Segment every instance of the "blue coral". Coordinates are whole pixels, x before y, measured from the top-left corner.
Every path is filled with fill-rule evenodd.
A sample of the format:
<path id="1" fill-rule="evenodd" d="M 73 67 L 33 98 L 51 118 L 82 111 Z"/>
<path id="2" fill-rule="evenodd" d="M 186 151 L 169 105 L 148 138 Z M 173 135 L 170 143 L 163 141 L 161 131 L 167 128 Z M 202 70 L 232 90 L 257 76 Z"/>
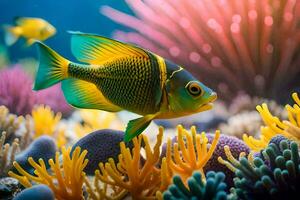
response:
<path id="1" fill-rule="evenodd" d="M 225 145 L 229 146 L 233 156 L 238 157 L 239 156 L 241 152 L 246 152 L 244 153 L 248 154 L 250 150 L 248 146 L 241 140 L 235 137 L 226 135 L 222 134 L 224 135 L 221 135 L 219 141 L 215 150 L 211 158 L 208 162 L 204 168 L 205 171 L 221 171 L 225 173 L 226 177 L 225 181 L 229 187 L 233 186 L 233 179 L 235 176 L 235 174 L 225 166 L 221 164 L 217 161 L 219 156 L 224 157 L 226 157 L 224 150 Z M 207 137 L 209 141 L 210 144 L 214 138 L 214 134 L 207 134 Z"/>
<path id="2" fill-rule="evenodd" d="M 42 185 L 36 185 L 32 187 L 26 189 L 20 192 L 14 199 L 15 200 L 55 200 L 54 195 L 52 191 L 48 186 L 44 185 L 40 184 Z"/>
<path id="3" fill-rule="evenodd" d="M 118 160 L 118 156 L 120 153 L 120 142 L 122 142 L 124 138 L 124 132 L 115 130 L 107 129 L 102 129 L 104 130 L 99 130 L 91 133 L 80 139 L 73 147 L 72 151 L 78 146 L 80 146 L 82 150 L 83 150 L 87 149 L 88 153 L 86 157 L 89 161 L 87 165 L 84 170 L 87 174 L 92 175 L 94 175 L 95 170 L 98 169 L 98 165 L 100 162 L 105 163 L 107 162 L 109 158 L 113 158 L 116 162 Z M 131 147 L 134 145 L 130 142 L 127 146 Z"/>
<path id="4" fill-rule="evenodd" d="M 163 200 L 186 200 L 190 199 L 197 200 L 197 199 L 204 200 L 212 200 L 210 199 L 220 200 L 227 199 L 226 187 L 226 183 L 224 181 L 225 177 L 224 173 L 220 172 L 214 173 L 216 172 L 211 171 L 206 174 L 206 182 L 202 180 L 201 174 L 198 171 L 193 173 L 193 174 L 187 181 L 188 187 L 184 184 L 180 176 L 176 175 L 173 178 L 173 184 L 169 186 L 168 190 L 163 193 Z"/>
<path id="5" fill-rule="evenodd" d="M 46 136 L 45 135 L 38 138 L 31 143 L 24 151 L 17 155 L 15 160 L 19 163 L 20 166 L 28 172 L 33 173 L 34 169 L 32 167 L 29 163 L 28 160 L 29 157 L 32 157 L 34 161 L 38 162 L 40 158 L 46 161 L 50 159 L 55 157 L 55 153 L 57 149 L 55 142 L 52 137 Z M 47 167 L 49 167 L 48 162 L 45 162 Z"/>

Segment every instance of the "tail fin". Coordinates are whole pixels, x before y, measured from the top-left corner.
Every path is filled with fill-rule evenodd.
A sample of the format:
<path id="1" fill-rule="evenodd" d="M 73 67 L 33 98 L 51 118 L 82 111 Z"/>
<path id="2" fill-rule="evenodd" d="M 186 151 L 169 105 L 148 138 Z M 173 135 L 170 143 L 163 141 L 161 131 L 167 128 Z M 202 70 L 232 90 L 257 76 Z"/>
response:
<path id="1" fill-rule="evenodd" d="M 5 35 L 4 38 L 6 45 L 10 46 L 14 44 L 18 39 L 19 38 L 21 33 L 21 29 L 18 27 L 11 26 L 9 25 L 5 25 L 4 28 Z"/>
<path id="2" fill-rule="evenodd" d="M 61 56 L 53 50 L 44 44 L 40 42 L 37 42 L 38 47 L 40 54 L 40 61 L 33 90 L 38 90 L 47 88 L 67 78 L 68 74 L 68 65 L 70 62 L 66 59 Z"/>

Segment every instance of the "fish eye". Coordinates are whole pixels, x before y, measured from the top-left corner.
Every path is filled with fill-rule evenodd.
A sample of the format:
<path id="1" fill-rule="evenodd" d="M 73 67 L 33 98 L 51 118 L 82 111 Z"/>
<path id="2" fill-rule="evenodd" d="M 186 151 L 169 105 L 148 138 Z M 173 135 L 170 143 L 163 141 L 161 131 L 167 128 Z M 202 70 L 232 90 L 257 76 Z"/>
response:
<path id="1" fill-rule="evenodd" d="M 203 95 L 203 91 L 204 92 L 198 83 L 194 82 L 189 82 L 191 83 L 188 83 L 186 88 L 187 88 L 188 91 L 192 96 L 197 97 Z"/>

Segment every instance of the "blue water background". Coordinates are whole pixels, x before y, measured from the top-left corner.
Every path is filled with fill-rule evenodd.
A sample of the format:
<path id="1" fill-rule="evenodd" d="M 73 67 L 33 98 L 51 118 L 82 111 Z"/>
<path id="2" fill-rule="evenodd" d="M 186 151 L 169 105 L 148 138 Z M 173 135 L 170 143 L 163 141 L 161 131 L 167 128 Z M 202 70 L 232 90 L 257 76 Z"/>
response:
<path id="1" fill-rule="evenodd" d="M 7 24 L 13 24 L 13 19 L 18 16 L 33 17 L 39 17 L 45 19 L 55 26 L 57 30 L 57 34 L 53 37 L 45 41 L 45 43 L 53 48 L 61 54 L 69 59 L 74 60 L 70 50 L 70 34 L 67 33 L 68 30 L 78 31 L 90 33 L 94 33 L 110 37 L 114 29 L 120 29 L 125 30 L 127 29 L 113 22 L 99 12 L 99 8 L 104 5 L 109 5 L 115 8 L 132 14 L 132 13 L 126 4 L 124 0 L 0 0 L 0 26 Z M 28 57 L 32 57 L 37 58 L 37 51 L 34 45 L 28 48 L 24 46 L 24 41 L 19 40 L 15 45 L 7 48 L 10 60 L 15 63 L 20 59 Z M 1 26 L 0 37 L 0 45 L 4 45 L 4 39 L 3 30 Z"/>

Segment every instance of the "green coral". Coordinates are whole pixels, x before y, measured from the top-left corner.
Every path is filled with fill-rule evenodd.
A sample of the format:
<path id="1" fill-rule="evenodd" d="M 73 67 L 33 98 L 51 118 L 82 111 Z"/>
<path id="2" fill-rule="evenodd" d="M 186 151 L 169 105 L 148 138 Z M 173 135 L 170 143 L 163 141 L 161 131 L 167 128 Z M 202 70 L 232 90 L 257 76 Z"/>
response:
<path id="1" fill-rule="evenodd" d="M 199 199 L 202 200 L 220 200 L 227 199 L 227 194 L 225 191 L 227 186 L 224 182 L 225 177 L 224 173 L 220 172 L 214 173 L 216 172 L 211 171 L 207 173 L 206 182 L 202 179 L 200 172 L 196 171 L 187 181 L 187 187 L 183 182 L 180 176 L 176 175 L 173 178 L 173 184 L 169 186 L 168 190 L 163 193 L 163 199 L 166 200 L 190 200 L 188 199 L 195 200 Z"/>
<path id="2" fill-rule="evenodd" d="M 229 161 L 225 161 L 219 157 L 219 161 L 224 164 L 232 170 L 235 171 L 236 177 L 234 179 L 236 195 L 241 199 L 281 199 L 285 198 L 290 199 L 293 197 L 297 196 L 300 189 L 300 164 L 298 144 L 295 142 L 290 142 L 287 140 L 282 140 L 279 145 L 272 143 L 267 146 L 262 152 L 262 157 L 257 157 L 249 156 L 248 159 L 246 157 L 242 157 L 238 160 L 234 159 L 230 154 L 226 154 Z"/>

